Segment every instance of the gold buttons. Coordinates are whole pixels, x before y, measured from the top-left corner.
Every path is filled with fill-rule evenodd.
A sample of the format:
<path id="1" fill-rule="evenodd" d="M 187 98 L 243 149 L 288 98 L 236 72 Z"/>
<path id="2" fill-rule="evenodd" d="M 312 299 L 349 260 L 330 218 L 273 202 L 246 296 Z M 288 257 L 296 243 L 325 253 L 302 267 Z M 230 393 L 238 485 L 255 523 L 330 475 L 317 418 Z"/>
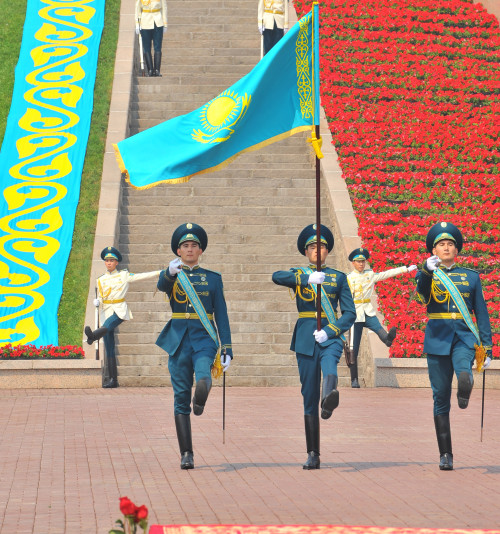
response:
<path id="1" fill-rule="evenodd" d="M 457 317 L 457 314 L 455 313 L 451 313 L 451 317 L 454 321 Z"/>
<path id="2" fill-rule="evenodd" d="M 190 313 L 185 313 L 185 319 L 189 319 L 190 317 Z"/>

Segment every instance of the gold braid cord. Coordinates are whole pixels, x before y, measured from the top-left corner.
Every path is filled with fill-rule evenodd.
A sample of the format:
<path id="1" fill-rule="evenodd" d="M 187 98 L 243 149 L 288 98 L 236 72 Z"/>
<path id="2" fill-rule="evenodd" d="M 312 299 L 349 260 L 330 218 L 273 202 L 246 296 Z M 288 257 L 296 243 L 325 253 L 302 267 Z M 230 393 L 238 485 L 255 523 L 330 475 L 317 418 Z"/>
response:
<path id="1" fill-rule="evenodd" d="M 220 377 L 223 373 L 221 362 L 220 352 L 218 351 L 214 361 L 212 365 L 211 372 L 213 378 L 216 379 Z"/>
<path id="2" fill-rule="evenodd" d="M 485 370 L 483 368 L 484 362 L 486 358 L 486 351 L 483 346 L 484 345 L 479 345 L 479 347 L 476 343 L 475 348 L 475 352 L 476 370 L 479 374 Z"/>

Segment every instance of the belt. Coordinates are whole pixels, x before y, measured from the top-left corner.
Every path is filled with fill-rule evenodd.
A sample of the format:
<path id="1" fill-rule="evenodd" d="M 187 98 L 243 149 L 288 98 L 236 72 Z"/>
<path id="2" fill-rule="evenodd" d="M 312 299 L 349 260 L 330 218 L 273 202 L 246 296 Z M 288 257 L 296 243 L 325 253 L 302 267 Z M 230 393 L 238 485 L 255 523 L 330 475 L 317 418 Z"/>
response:
<path id="1" fill-rule="evenodd" d="M 371 299 L 364 299 L 360 300 L 354 300 L 355 305 L 356 304 L 365 303 L 370 303 L 371 301 Z"/>
<path id="2" fill-rule="evenodd" d="M 317 312 L 299 312 L 299 318 L 317 318 Z M 322 318 L 326 318 L 327 317 L 325 313 L 323 312 L 322 311 L 321 316 Z"/>
<path id="3" fill-rule="evenodd" d="M 270 13 L 282 15 L 285 13 L 283 11 L 275 10 L 266 10 L 265 8 L 264 12 L 266 13 Z"/>
<path id="4" fill-rule="evenodd" d="M 463 319 L 463 316 L 459 313 L 429 313 L 428 316 L 429 319 L 451 319 L 455 320 L 456 319 Z"/>
<path id="5" fill-rule="evenodd" d="M 199 318 L 198 314 L 194 313 L 190 313 L 186 312 L 187 313 L 173 313 L 172 315 L 172 319 L 199 319 Z M 213 320 L 213 314 L 207 314 L 207 316 L 209 320 Z"/>
<path id="6" fill-rule="evenodd" d="M 153 13 L 160 12 L 160 8 L 156 9 L 151 9 L 153 10 L 147 9 L 142 9 L 142 12 L 149 13 Z"/>
<path id="7" fill-rule="evenodd" d="M 103 300 L 103 304 L 115 304 L 125 302 L 125 299 L 119 299 L 115 300 Z"/>

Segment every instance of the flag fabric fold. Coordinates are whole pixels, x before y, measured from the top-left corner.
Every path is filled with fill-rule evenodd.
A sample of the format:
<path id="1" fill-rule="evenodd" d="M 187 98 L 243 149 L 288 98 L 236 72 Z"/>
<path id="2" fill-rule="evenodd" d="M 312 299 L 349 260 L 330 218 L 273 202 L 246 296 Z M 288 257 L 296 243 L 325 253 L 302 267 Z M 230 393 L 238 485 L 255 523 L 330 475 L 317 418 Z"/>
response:
<path id="1" fill-rule="evenodd" d="M 313 19 L 311 11 L 295 24 L 270 52 L 243 78 L 195 111 L 169 120 L 126 139 L 114 145 L 116 157 L 121 171 L 132 186 L 138 189 L 147 189 L 162 183 L 176 183 L 188 181 L 192 176 L 220 169 L 244 152 L 255 150 L 301 131 L 310 130 L 313 125 L 318 123 L 319 88 L 314 79 L 318 44 L 317 39 L 313 39 Z"/>

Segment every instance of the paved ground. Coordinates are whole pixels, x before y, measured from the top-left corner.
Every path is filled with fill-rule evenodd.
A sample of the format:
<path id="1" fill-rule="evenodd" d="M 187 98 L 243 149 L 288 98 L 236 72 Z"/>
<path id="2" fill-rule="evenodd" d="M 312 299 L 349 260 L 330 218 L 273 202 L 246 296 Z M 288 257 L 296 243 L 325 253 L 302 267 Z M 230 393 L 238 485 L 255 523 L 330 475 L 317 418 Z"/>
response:
<path id="1" fill-rule="evenodd" d="M 483 442 L 479 443 L 481 390 L 475 389 L 468 411 L 451 410 L 456 471 L 440 472 L 437 467 L 438 455 L 433 426 L 430 389 L 342 389 L 340 406 L 333 418 L 322 426 L 322 470 L 308 473 L 301 468 L 306 456 L 300 393 L 296 388 L 227 388 L 226 444 L 222 444 L 221 418 L 222 390 L 214 387 L 204 415 L 193 419 L 196 469 L 181 472 L 172 414 L 173 397 L 171 388 L 122 388 L 115 390 L 1 390 L 0 529 L 1 533 L 107 533 L 119 516 L 118 497 L 126 495 L 137 504 L 146 504 L 151 511 L 151 523 L 234 524 L 343 524 L 412 527 L 499 528 L 498 490 L 500 486 L 500 391 L 488 391 Z"/>

